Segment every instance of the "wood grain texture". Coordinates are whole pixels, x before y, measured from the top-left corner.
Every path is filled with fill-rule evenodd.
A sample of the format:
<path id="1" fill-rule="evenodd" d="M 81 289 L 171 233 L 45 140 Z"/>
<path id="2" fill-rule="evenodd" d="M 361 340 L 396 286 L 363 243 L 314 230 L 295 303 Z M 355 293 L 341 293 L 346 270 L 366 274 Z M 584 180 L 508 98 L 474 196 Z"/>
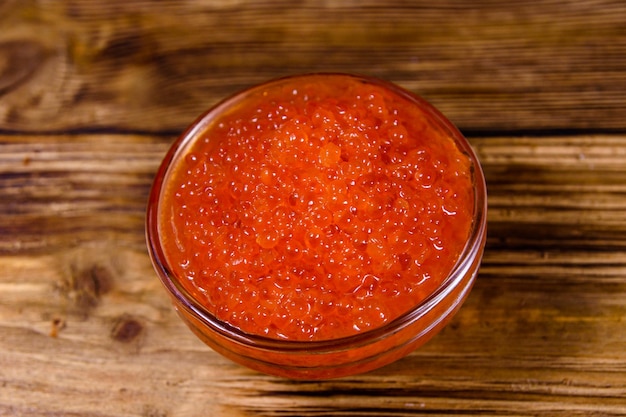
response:
<path id="1" fill-rule="evenodd" d="M 84 136 L 44 136 L 24 137 L 8 136 L 0 137 L 0 183 L 1 214 L 0 219 L 0 253 L 11 253 L 15 251 L 34 251 L 78 245 L 93 238 L 95 234 L 135 245 L 143 245 L 144 216 L 148 191 L 157 168 L 171 139 L 125 135 L 103 135 Z"/>
<path id="2" fill-rule="evenodd" d="M 124 0 L 0 0 L 0 416 L 163 417 L 212 416 L 402 416 L 425 415 L 548 416 L 626 416 L 626 51 L 626 2 L 611 0 L 554 1 L 368 0 L 360 1 Z M 198 114 L 233 92 L 270 78 L 311 71 L 343 71 L 373 75 L 393 81 L 427 98 L 469 135 L 485 170 L 489 195 L 488 238 L 483 264 L 474 290 L 453 322 L 427 345 L 398 362 L 368 374 L 331 381 L 297 382 L 261 375 L 229 362 L 200 343 L 178 319 L 150 264 L 144 241 L 145 207 L 153 176 L 170 143 Z"/>
<path id="3" fill-rule="evenodd" d="M 510 416 L 626 416 L 626 253 L 626 136 L 510 137 L 471 138 L 487 174 L 490 207 L 488 244 L 480 274 L 471 296 L 449 327 L 428 344 L 401 361 L 366 375 L 323 382 L 296 382 L 261 375 L 228 362 L 197 341 L 176 316 L 150 264 L 143 242 L 143 216 L 151 179 L 172 138 L 150 136 L 93 134 L 89 135 L 0 136 L 0 415 L 31 416 L 325 416 L 493 415 Z"/>
<path id="4" fill-rule="evenodd" d="M 237 0 L 191 1 L 63 1 L 3 1 L 0 14 L 0 131 L 56 132 L 75 131 L 177 132 L 206 108 L 235 91 L 270 78 L 301 72 L 338 71 L 369 74 L 391 80 L 429 99 L 465 131 L 534 131 L 583 129 L 594 132 L 623 131 L 626 125 L 626 4 L 621 1 L 510 1 L 506 2 L 445 0 L 436 2 L 414 1 L 269 1 L 247 2 Z"/>

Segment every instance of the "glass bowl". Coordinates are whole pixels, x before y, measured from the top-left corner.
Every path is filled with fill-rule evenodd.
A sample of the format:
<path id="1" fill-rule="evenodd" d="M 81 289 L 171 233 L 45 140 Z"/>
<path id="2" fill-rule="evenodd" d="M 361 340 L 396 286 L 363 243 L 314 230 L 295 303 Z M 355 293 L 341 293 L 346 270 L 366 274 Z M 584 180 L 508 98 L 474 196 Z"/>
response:
<path id="1" fill-rule="evenodd" d="M 240 364 L 265 373 L 289 378 L 310 380 L 333 378 L 370 371 L 402 358 L 437 334 L 456 313 L 469 293 L 475 280 L 485 245 L 487 201 L 485 180 L 478 160 L 467 140 L 441 113 L 423 99 L 393 84 L 373 78 L 346 74 L 306 74 L 275 80 L 247 89 L 219 103 L 196 120 L 174 143 L 165 157 L 155 177 L 147 208 L 146 234 L 149 253 L 155 269 L 180 317 L 199 338 L 214 350 Z M 444 279 L 422 299 L 403 313 L 374 328 L 320 340 L 294 340 L 277 338 L 243 330 L 218 317 L 189 287 L 186 277 L 169 262 L 168 247 L 164 245 L 163 224 L 168 223 L 170 214 L 163 205 L 166 192 L 177 167 L 189 152 L 190 147 L 204 135 L 210 127 L 223 120 L 223 116 L 234 111 L 249 98 L 277 88 L 294 88 L 295 95 L 296 86 L 313 81 L 318 83 L 331 82 L 357 82 L 385 90 L 420 110 L 429 127 L 446 135 L 469 160 L 473 202 L 471 224 L 458 256 Z M 249 300 L 241 299 L 244 304 Z"/>

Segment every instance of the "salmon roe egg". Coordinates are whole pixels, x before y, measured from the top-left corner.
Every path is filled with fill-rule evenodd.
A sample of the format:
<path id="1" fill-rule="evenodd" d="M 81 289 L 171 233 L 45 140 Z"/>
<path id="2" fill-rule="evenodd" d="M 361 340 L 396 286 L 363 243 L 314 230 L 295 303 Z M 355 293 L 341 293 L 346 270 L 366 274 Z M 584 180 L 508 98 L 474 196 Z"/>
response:
<path id="1" fill-rule="evenodd" d="M 446 279 L 464 249 L 472 224 L 474 201 L 471 159 L 459 149 L 451 135 L 405 95 L 356 78 L 322 76 L 287 80 L 251 94 L 215 118 L 195 138 L 173 169 L 162 197 L 159 228 L 168 263 L 184 287 L 218 319 L 246 333 L 288 340 L 326 340 L 349 336 L 380 327 L 419 304 Z"/>

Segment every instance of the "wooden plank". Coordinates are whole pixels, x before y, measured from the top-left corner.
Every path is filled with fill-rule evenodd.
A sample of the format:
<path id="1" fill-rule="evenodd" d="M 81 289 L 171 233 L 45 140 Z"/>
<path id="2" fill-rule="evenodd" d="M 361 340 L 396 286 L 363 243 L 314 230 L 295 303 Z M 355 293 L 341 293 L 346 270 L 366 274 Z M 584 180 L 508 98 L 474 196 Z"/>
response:
<path id="1" fill-rule="evenodd" d="M 97 236 L 123 240 L 137 246 L 143 246 L 143 221 L 148 192 L 155 172 L 173 137 L 130 135 L 86 135 L 45 136 L 37 135 L 26 137 L 0 136 L 0 225 L 3 237 L 0 241 L 0 253 L 46 250 L 71 246 L 90 241 Z M 619 135 L 607 136 L 588 136 L 517 138 L 471 138 L 482 162 L 488 183 L 489 205 L 489 244 L 500 248 L 583 249 L 609 248 L 624 249 L 626 245 L 626 137 Z"/>
<path id="2" fill-rule="evenodd" d="M 173 139 L 167 138 L 126 135 L 88 135 L 84 136 L 37 136 L 17 139 L 14 135 L 0 138 L 0 202 L 0 233 L 4 236 L 0 242 L 0 253 L 45 250 L 68 247 L 104 237 L 143 246 L 144 216 L 148 193 L 153 177 L 168 146 Z"/>
<path id="3" fill-rule="evenodd" d="M 105 2 L 99 0 L 42 2 L 28 0 L 4 2 L 0 11 L 0 61 L 13 64 L 0 66 L 0 131 L 47 132 L 98 130 L 136 132 L 178 132 L 207 107 L 237 90 L 274 77 L 303 72 L 340 71 L 368 74 L 391 80 L 428 98 L 466 132 L 496 132 L 556 130 L 623 131 L 626 127 L 626 4 L 621 1 L 519 1 L 507 2 L 443 0 L 435 3 L 373 0 L 362 2 L 305 1 L 299 2 L 184 1 L 113 0 Z"/>
<path id="4" fill-rule="evenodd" d="M 528 247 L 554 251 L 585 248 L 596 249 L 608 247 L 623 249 L 626 232 L 624 225 L 626 178 L 624 155 L 626 151 L 622 136 L 541 138 L 541 144 L 538 138 L 493 138 L 472 140 L 479 154 L 488 178 L 490 238 L 494 245 L 521 249 Z"/>
<path id="5" fill-rule="evenodd" d="M 275 416 L 459 414 L 517 416 L 626 415 L 626 334 L 623 330 L 626 313 L 626 223 L 623 218 L 626 201 L 626 135 L 518 138 L 506 137 L 470 139 L 484 165 L 489 191 L 489 242 L 476 286 L 459 314 L 439 336 L 403 360 L 369 374 L 332 381 L 297 382 L 261 375 L 228 362 L 199 342 L 177 318 L 150 264 L 143 242 L 143 215 L 151 179 L 172 137 L 94 134 L 90 135 L 0 136 L 0 387 L 0 415 L 41 416 L 193 416 L 198 415 Z"/>
<path id="6" fill-rule="evenodd" d="M 418 411 L 441 415 L 456 413 L 511 415 L 592 415 L 624 415 L 626 388 L 623 321 L 625 313 L 623 268 L 610 274 L 611 282 L 596 282 L 593 268 L 561 275 L 545 267 L 510 273 L 486 260 L 485 270 L 465 306 L 449 327 L 426 346 L 398 363 L 369 374 L 330 382 L 301 383 L 259 375 L 230 363 L 199 343 L 177 319 L 152 272 L 145 254 L 111 243 L 96 243 L 73 250 L 39 256 L 2 258 L 3 269 L 8 275 L 1 284 L 0 362 L 3 388 L 0 392 L 0 411 L 22 415 L 70 415 L 95 416 L 134 415 L 199 415 L 204 412 L 225 415 L 318 415 L 343 413 L 347 415 L 410 415 Z M 106 289 L 86 305 L 82 300 L 94 279 L 107 282 Z M 93 265 L 98 265 L 102 272 L 93 274 Z"/>

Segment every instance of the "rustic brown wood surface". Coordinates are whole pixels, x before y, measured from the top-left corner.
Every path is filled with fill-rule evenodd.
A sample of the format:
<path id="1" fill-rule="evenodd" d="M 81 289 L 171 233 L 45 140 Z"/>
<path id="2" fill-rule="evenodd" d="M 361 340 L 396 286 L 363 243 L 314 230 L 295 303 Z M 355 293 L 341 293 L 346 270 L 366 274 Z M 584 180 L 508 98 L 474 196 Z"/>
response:
<path id="1" fill-rule="evenodd" d="M 70 1 L 0 0 L 0 416 L 385 416 L 389 415 L 626 416 L 626 3 L 618 1 L 440 1 L 199 1 Z M 229 362 L 200 343 L 177 318 L 150 264 L 144 242 L 144 214 L 149 187 L 161 158 L 176 135 L 200 112 L 231 92 L 276 76 L 309 71 L 349 71 L 383 77 L 424 95 L 450 117 L 469 137 L 483 164 L 489 191 L 489 236 L 483 264 L 473 292 L 453 322 L 428 344 L 399 362 L 368 374 L 330 381 L 298 382 L 262 375 Z"/>

